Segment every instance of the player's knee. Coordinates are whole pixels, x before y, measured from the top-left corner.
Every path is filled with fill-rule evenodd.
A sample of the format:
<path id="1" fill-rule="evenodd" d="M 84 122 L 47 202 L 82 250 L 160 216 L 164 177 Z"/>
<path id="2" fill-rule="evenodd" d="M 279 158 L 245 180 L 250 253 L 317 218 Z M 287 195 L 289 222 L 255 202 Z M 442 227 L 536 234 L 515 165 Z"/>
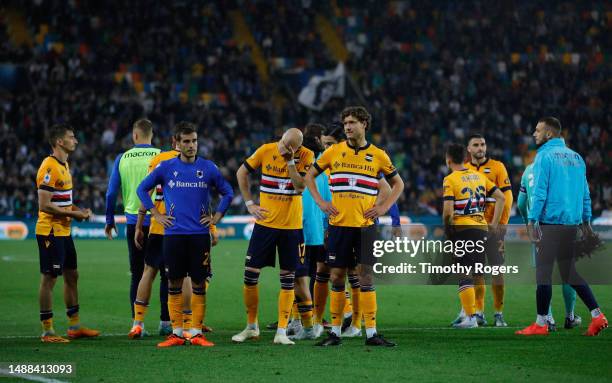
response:
<path id="1" fill-rule="evenodd" d="M 52 289 L 54 286 L 57 280 L 57 276 L 52 274 L 44 273 L 45 274 L 41 274 L 41 286 L 46 289 Z"/>
<path id="2" fill-rule="evenodd" d="M 157 269 L 151 266 L 147 265 L 145 265 L 143 273 L 143 278 L 145 277 L 147 278 L 154 279 L 157 273 Z"/>
<path id="3" fill-rule="evenodd" d="M 72 287 L 76 286 L 76 285 L 78 281 L 78 271 L 76 270 L 65 270 L 63 274 L 64 279 L 64 283 Z"/>
<path id="4" fill-rule="evenodd" d="M 317 268 L 316 272 L 319 273 L 325 273 L 329 274 L 330 272 L 330 268 L 323 262 L 317 262 Z"/>
<path id="5" fill-rule="evenodd" d="M 503 285 L 504 283 L 504 276 L 501 274 L 497 275 L 493 275 L 492 278 L 492 284 L 495 285 Z"/>
<path id="6" fill-rule="evenodd" d="M 330 275 L 330 280 L 333 286 L 334 285 L 344 285 L 345 283 L 345 277 L 344 273 L 340 272 L 332 272 Z"/>
<path id="7" fill-rule="evenodd" d="M 204 287 L 205 279 L 203 276 L 201 279 L 197 279 L 191 278 L 191 287 L 192 291 L 194 288 L 202 288 Z M 185 287 L 184 284 L 183 287 Z"/>
<path id="8" fill-rule="evenodd" d="M 254 286 L 258 284 L 260 273 L 259 271 L 254 271 L 249 269 L 245 269 L 244 276 L 244 284 L 247 286 Z"/>
<path id="9" fill-rule="evenodd" d="M 359 277 L 362 281 L 365 278 L 371 278 L 373 274 L 373 267 L 369 265 L 361 265 L 358 270 Z"/>
<path id="10" fill-rule="evenodd" d="M 293 290 L 295 286 L 295 272 L 286 272 L 280 274 L 280 279 L 281 289 L 286 290 Z"/>
<path id="11" fill-rule="evenodd" d="M 355 274 L 349 274 L 348 277 L 348 281 L 351 286 L 351 288 L 355 289 L 356 288 L 360 288 L 361 285 L 360 282 L 359 276 Z"/>

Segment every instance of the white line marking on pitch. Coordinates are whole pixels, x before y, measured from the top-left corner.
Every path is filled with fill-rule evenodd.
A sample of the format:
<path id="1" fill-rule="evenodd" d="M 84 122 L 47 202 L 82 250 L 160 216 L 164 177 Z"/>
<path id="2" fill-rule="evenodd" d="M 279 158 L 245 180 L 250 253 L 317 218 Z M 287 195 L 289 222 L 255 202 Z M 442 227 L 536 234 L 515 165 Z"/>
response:
<path id="1" fill-rule="evenodd" d="M 26 380 L 47 383 L 67 383 L 67 382 L 55 379 L 47 378 L 34 375 L 26 374 L 22 374 L 10 373 L 10 371 L 5 369 L 0 369 L 0 376 L 12 377 L 19 378 Z"/>

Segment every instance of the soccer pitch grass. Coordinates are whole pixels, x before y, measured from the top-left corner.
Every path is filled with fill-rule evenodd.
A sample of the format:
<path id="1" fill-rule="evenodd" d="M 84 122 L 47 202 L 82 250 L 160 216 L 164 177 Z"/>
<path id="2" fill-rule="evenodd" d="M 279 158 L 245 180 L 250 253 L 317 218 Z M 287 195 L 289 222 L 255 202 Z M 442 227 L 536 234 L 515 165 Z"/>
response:
<path id="1" fill-rule="evenodd" d="M 0 325 L 0 362 L 71 362 L 76 364 L 76 376 L 71 378 L 55 377 L 60 380 L 107 382 L 137 381 L 242 381 L 246 382 L 302 380 L 381 381 L 399 380 L 444 381 L 476 380 L 489 381 L 611 381 L 612 329 L 595 338 L 580 336 L 590 320 L 590 314 L 581 302 L 577 302 L 577 314 L 583 317 L 582 329 L 562 330 L 564 311 L 560 288 L 554 287 L 553 309 L 561 330 L 547 337 L 524 338 L 513 335 L 516 329 L 529 324 L 535 317 L 534 286 L 507 286 L 505 316 L 511 328 L 501 329 L 488 327 L 469 330 L 453 330 L 449 326 L 459 307 L 455 286 L 378 286 L 378 331 L 399 344 L 395 349 L 365 348 L 363 338 L 345 340 L 341 347 L 330 349 L 315 348 L 314 341 L 302 341 L 291 347 L 272 345 L 273 332 L 264 330 L 259 341 L 236 345 L 231 342 L 231 335 L 244 328 L 245 317 L 242 299 L 242 277 L 247 241 L 222 241 L 213 251 L 213 279 L 208 292 L 206 323 L 215 330 L 207 337 L 217 345 L 213 348 L 191 347 L 156 349 L 159 314 L 159 301 L 156 294 L 152 297 L 145 328 L 154 335 L 138 341 L 129 340 L 126 335 L 131 326 L 129 299 L 129 275 L 126 243 L 122 241 L 75 240 L 79 257 L 81 319 L 84 325 L 101 330 L 101 338 L 73 341 L 68 344 L 42 344 L 38 337 L 40 332 L 37 297 L 39 278 L 36 241 L 0 242 L 0 299 L 2 311 Z M 278 270 L 264 269 L 260 283 L 260 326 L 275 321 L 277 316 Z M 57 283 L 54 298 L 55 329 L 64 335 L 67 325 L 62 296 L 63 281 Z M 612 288 L 601 285 L 592 287 L 602 308 L 612 314 Z M 487 318 L 492 319 L 491 293 L 487 288 Z"/>

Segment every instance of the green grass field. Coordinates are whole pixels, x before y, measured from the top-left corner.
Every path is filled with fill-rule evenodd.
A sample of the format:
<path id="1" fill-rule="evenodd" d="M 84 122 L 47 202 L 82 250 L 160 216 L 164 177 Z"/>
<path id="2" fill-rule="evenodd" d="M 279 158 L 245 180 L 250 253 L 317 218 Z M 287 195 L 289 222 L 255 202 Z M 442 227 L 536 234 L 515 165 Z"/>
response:
<path id="1" fill-rule="evenodd" d="M 273 332 L 264 330 L 260 341 L 239 345 L 231 344 L 231 335 L 244 327 L 245 316 L 242 300 L 242 281 L 244 258 L 247 243 L 243 241 L 225 241 L 213 250 L 214 278 L 208 293 L 206 323 L 215 329 L 209 338 L 217 344 L 212 348 L 190 347 L 158 349 L 154 346 L 162 339 L 156 335 L 136 342 L 125 337 L 131 326 L 128 292 L 129 280 L 126 243 L 122 241 L 97 241 L 77 240 L 76 244 L 79 255 L 81 319 L 84 324 L 102 331 L 103 336 L 97 339 L 73 341 L 69 344 L 41 344 L 38 338 L 39 332 L 37 293 L 39 278 L 36 241 L 0 242 L 0 362 L 76 362 L 76 377 L 55 379 L 100 382 L 145 381 L 149 382 L 198 380 L 207 381 L 285 381 L 292 380 L 326 381 L 332 378 L 346 382 L 405 380 L 432 381 L 608 381 L 612 379 L 612 330 L 595 339 L 581 336 L 583 329 L 563 330 L 544 338 L 521 338 L 513 334 L 518 327 L 528 325 L 535 317 L 534 286 L 507 286 L 505 313 L 511 328 L 501 329 L 488 327 L 462 331 L 450 329 L 447 324 L 456 316 L 459 307 L 455 286 L 412 286 L 400 285 L 378 286 L 378 325 L 381 333 L 399 344 L 393 349 L 365 348 L 363 339 L 346 340 L 341 347 L 332 349 L 315 348 L 312 341 L 303 341 L 292 347 L 272 345 Z M 276 270 L 265 269 L 260 284 L 260 325 L 276 320 L 276 303 L 279 284 Z M 55 329 L 64 334 L 67 325 L 62 298 L 62 283 L 58 282 L 55 293 Z M 601 285 L 592 287 L 603 309 L 612 310 L 612 288 Z M 147 330 L 156 334 L 160 304 L 154 294 L 146 323 Z M 562 323 L 564 310 L 559 287 L 555 287 L 553 302 L 557 321 Z M 578 301 L 577 312 L 588 323 L 590 315 L 582 303 Z M 492 318 L 491 297 L 488 289 L 487 314 Z"/>

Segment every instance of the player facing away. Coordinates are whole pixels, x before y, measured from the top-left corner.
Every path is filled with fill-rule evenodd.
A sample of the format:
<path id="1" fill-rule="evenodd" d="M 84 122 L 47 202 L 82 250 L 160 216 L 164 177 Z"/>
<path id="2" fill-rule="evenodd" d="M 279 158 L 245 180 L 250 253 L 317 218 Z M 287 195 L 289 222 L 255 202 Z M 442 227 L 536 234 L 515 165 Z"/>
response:
<path id="1" fill-rule="evenodd" d="M 304 250 L 302 227 L 302 192 L 305 186 L 302 177 L 310 167 L 314 159 L 314 153 L 302 146 L 303 137 L 300 130 L 293 128 L 286 131 L 279 141 L 262 145 L 250 157 L 246 159 L 237 172 L 238 184 L 248 210 L 256 219 L 255 224 L 246 255 L 243 293 L 247 314 L 247 325 L 245 329 L 232 337 L 233 341 L 239 343 L 259 337 L 259 329 L 257 315 L 259 298 L 258 281 L 262 267 L 270 266 L 274 268 L 278 249 L 281 288 L 278 299 L 278 326 L 274 340 L 275 344 L 291 345 L 295 343 L 287 337 L 287 327 L 294 300 L 295 273 L 298 263 L 303 262 Z M 260 193 L 260 205 L 255 204 L 250 190 L 249 174 L 261 168 Z"/>
<path id="2" fill-rule="evenodd" d="M 602 312 L 590 287 L 586 281 L 576 270 L 576 239 L 578 227 L 587 234 L 592 233 L 590 222 L 592 214 L 590 193 L 586 175 L 586 165 L 579 154 L 566 147 L 559 120 L 553 117 L 546 117 L 539 120 L 533 134 L 538 150 L 533 164 L 534 186 L 532 204 L 528 217 L 527 231 L 532 241 L 536 243 L 536 293 L 537 313 L 536 322 L 522 330 L 515 332 L 520 335 L 548 335 L 548 327 L 546 321 L 552 295 L 552 274 L 555 261 L 557 262 L 562 282 L 570 284 L 591 312 L 592 319 L 585 335 L 595 336 L 608 326 L 608 321 Z"/>
<path id="3" fill-rule="evenodd" d="M 504 195 L 505 199 L 504 208 L 499 222 L 501 226 L 495 231 L 488 234 L 486 245 L 486 260 L 489 265 L 503 265 L 505 261 L 504 247 L 505 227 L 509 220 L 509 215 L 513 200 L 510 180 L 506 168 L 502 162 L 487 157 L 487 147 L 485 138 L 479 134 L 473 134 L 467 140 L 467 150 L 470 155 L 470 161 L 465 163 L 465 167 L 484 175 L 498 187 Z M 491 288 L 493 293 L 494 317 L 494 326 L 499 327 L 508 327 L 503 315 L 505 288 L 503 274 L 491 277 Z M 484 312 L 484 306 L 486 287 L 483 275 L 474 276 L 476 300 L 476 317 L 480 326 L 487 324 Z M 490 196 L 486 201 L 484 216 L 487 222 L 491 224 L 494 214 L 494 208 L 495 200 Z M 461 313 L 453 323 L 459 323 L 463 319 Z"/>
<path id="4" fill-rule="evenodd" d="M 329 216 L 327 264 L 330 268 L 332 287 L 330 306 L 332 328 L 327 338 L 317 344 L 321 346 L 336 346 L 341 344 L 341 336 L 342 315 L 345 302 L 345 279 L 348 269 L 358 266 L 360 290 L 358 303 L 364 318 L 366 330 L 366 345 L 379 346 L 396 346 L 393 342 L 386 340 L 376 329 L 377 300 L 373 283 L 372 256 L 372 248 L 376 235 L 375 220 L 387 212 L 396 201 L 403 190 L 404 183 L 386 153 L 365 140 L 366 131 L 371 125 L 371 116 L 364 107 L 348 107 L 342 111 L 341 116 L 347 141 L 332 146 L 323 153 L 306 175 L 305 182 L 317 205 Z M 331 202 L 325 201 L 317 189 L 316 176 L 330 168 Z M 377 203 L 379 176 L 381 172 L 392 188 L 388 198 Z"/>
<path id="5" fill-rule="evenodd" d="M 41 341 L 52 343 L 68 343 L 68 339 L 56 335 L 53 325 L 52 293 L 58 276 L 63 275 L 64 281 L 64 298 L 69 324 L 67 334 L 70 339 L 99 336 L 99 331 L 86 328 L 80 325 L 79 317 L 77 255 L 71 233 L 71 219 L 82 220 L 88 219 L 92 214 L 91 209 L 81 209 L 72 203 L 72 195 L 73 185 L 68 160 L 69 155 L 75 151 L 78 142 L 71 127 L 64 124 L 52 126 L 48 134 L 49 142 L 52 148 L 52 154 L 44 159 L 38 171 L 36 181 L 39 206 L 38 218 L 35 229 L 39 253 L 41 280 L 39 290 L 40 318 L 42 329 Z"/>
<path id="6" fill-rule="evenodd" d="M 153 283 L 158 271 L 160 272 L 160 305 L 161 309 L 159 331 L 160 335 L 169 335 L 172 331 L 167 303 L 168 297 L 168 282 L 162 256 L 164 227 L 151 216 L 148 235 L 145 234 L 146 230 L 144 223 L 147 216 L 145 208 L 141 204 L 134 234 L 134 243 L 137 248 L 145 251 L 144 264 L 144 270 L 139 284 L 134 302 L 134 317 L 132 328 L 128 334 L 129 339 L 139 339 L 145 335 L 144 326 L 144 321 L 148 307 Z M 173 136 L 172 141 L 173 150 L 162 152 L 151 159 L 148 168 L 149 174 L 164 161 L 176 158 L 180 153 L 176 144 L 177 138 Z M 155 206 L 161 214 L 166 214 L 163 196 L 163 188 L 161 184 L 155 187 Z"/>
<path id="7" fill-rule="evenodd" d="M 127 224 L 127 241 L 131 276 L 130 281 L 130 290 L 129 295 L 132 318 L 134 318 L 134 311 L 133 307 L 139 283 L 143 274 L 145 251 L 137 248 L 134 242 L 135 227 L 137 220 L 140 203 L 136 194 L 136 189 L 141 181 L 145 178 L 150 160 L 159 153 L 160 149 L 152 147 L 153 126 L 150 120 L 140 119 L 133 124 L 132 136 L 134 147 L 116 157 L 109 181 L 106 196 L 106 218 L 105 233 L 108 239 L 112 240 L 112 231 L 117 231 L 114 218 L 115 203 L 120 189 L 122 197 Z M 147 214 L 144 224 L 148 233 L 150 218 Z"/>
<path id="8" fill-rule="evenodd" d="M 519 193 L 517 200 L 517 207 L 525 223 L 528 224 L 528 213 L 531 208 L 531 201 L 533 197 L 534 178 L 533 173 L 533 164 L 529 164 L 526 168 L 522 176 Z M 566 316 L 564 326 L 568 330 L 580 326 L 582 322 L 581 316 L 575 315 L 574 311 L 576 300 L 576 292 L 569 284 L 565 283 L 562 286 L 562 291 L 566 312 Z M 556 332 L 556 324 L 553 315 L 552 302 L 550 303 L 547 318 L 547 324 L 549 332 Z M 533 247 L 533 265 L 536 260 L 535 247 Z"/>
<path id="9" fill-rule="evenodd" d="M 182 289 L 184 277 L 190 275 L 192 283 L 192 291 L 191 306 L 193 314 L 190 343 L 194 345 L 213 346 L 202 334 L 202 324 L 206 301 L 205 282 L 210 253 L 210 239 L 209 225 L 217 223 L 228 208 L 233 196 L 233 190 L 213 162 L 197 157 L 198 135 L 194 124 L 187 122 L 180 122 L 176 128 L 176 133 L 180 155 L 176 158 L 164 161 L 145 178 L 137 189 L 138 196 L 145 208 L 151 212 L 156 221 L 164 225 L 163 257 L 169 282 L 168 295 L 168 306 L 173 332 L 166 341 L 159 343 L 157 347 L 167 347 L 183 345 L 187 342 L 183 335 L 183 300 Z M 159 213 L 148 193 L 159 184 L 163 185 L 166 214 Z M 213 217 L 210 209 L 210 191 L 214 187 L 222 197 Z"/>
<path id="10" fill-rule="evenodd" d="M 495 184 L 482 174 L 468 168 L 464 165 L 465 149 L 461 144 L 450 144 L 446 152 L 446 165 L 451 170 L 451 174 L 445 177 L 443 183 L 443 222 L 448 238 L 454 242 L 481 241 L 483 251 L 488 236 L 492 235 L 498 228 L 499 221 L 504 207 L 505 197 Z M 473 328 L 479 326 L 476 308 L 476 298 L 474 284 L 474 273 L 466 275 L 461 275 L 459 281 L 459 296 L 464 314 L 461 320 L 452 325 L 456 328 Z M 476 246 L 474 251 L 463 254 L 455 254 L 455 261 L 462 266 L 473 268 L 475 263 L 484 263 L 485 251 L 479 253 Z M 494 211 L 492 219 L 488 222 L 485 217 L 485 202 L 487 198 L 494 200 Z M 465 248 L 465 246 L 453 246 L 457 248 Z M 487 222 L 490 226 L 490 231 L 487 226 Z"/>

